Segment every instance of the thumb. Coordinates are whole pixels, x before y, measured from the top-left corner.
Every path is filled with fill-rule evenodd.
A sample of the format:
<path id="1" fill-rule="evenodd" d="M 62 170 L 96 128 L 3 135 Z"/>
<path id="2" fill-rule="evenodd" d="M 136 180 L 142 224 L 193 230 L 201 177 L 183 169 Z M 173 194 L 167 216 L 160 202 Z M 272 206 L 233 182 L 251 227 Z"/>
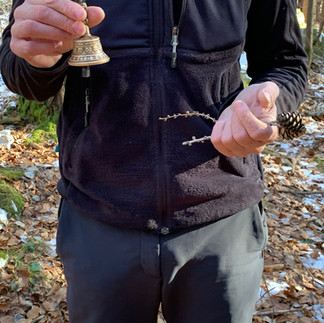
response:
<path id="1" fill-rule="evenodd" d="M 89 6 L 87 9 L 87 17 L 89 22 L 89 26 L 90 28 L 95 26 L 99 24 L 105 17 L 105 13 L 103 9 L 99 7 L 93 6 Z"/>
<path id="2" fill-rule="evenodd" d="M 273 82 L 266 82 L 262 88 L 258 91 L 258 99 L 260 103 L 260 105 L 264 108 L 270 108 L 273 106 L 274 106 L 276 100 L 279 95 L 280 91 L 278 86 Z"/>

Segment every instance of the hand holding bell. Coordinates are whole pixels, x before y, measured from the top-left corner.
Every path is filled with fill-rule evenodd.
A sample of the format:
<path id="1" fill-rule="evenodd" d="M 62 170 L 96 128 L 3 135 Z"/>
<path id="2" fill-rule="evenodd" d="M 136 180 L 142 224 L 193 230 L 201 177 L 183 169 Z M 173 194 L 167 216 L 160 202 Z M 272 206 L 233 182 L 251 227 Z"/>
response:
<path id="1" fill-rule="evenodd" d="M 84 23 L 86 27 L 86 32 L 83 36 L 78 38 L 73 41 L 73 48 L 71 56 L 69 60 L 69 65 L 74 66 L 86 66 L 97 65 L 109 62 L 110 58 L 105 53 L 102 48 L 100 40 L 98 36 L 91 36 L 88 25 L 88 20 L 85 18 Z M 76 1 L 86 10 L 87 8 L 86 3 L 82 0 Z"/>

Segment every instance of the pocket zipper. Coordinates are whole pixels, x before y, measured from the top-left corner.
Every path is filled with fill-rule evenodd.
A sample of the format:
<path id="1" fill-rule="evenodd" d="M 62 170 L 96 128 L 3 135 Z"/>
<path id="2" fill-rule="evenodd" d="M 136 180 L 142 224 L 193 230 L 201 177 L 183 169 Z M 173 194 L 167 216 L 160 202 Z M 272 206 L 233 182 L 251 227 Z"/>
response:
<path id="1" fill-rule="evenodd" d="M 179 17 L 175 17 L 173 10 L 174 2 L 174 0 L 171 1 L 172 4 L 171 9 L 171 21 L 173 26 L 172 29 L 171 43 L 172 49 L 171 62 L 171 66 L 172 68 L 176 68 L 177 64 L 177 47 L 179 44 L 179 38 L 180 28 L 186 8 L 187 2 L 187 0 L 182 0 L 182 4 L 180 13 Z"/>

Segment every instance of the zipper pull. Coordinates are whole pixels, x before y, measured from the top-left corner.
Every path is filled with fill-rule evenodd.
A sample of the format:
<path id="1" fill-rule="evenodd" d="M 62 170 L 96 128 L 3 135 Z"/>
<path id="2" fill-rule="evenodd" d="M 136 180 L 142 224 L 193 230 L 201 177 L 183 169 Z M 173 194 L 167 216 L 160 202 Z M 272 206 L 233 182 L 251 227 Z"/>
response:
<path id="1" fill-rule="evenodd" d="M 172 68 L 176 68 L 177 52 L 177 47 L 179 44 L 178 37 L 179 33 L 179 29 L 178 26 L 174 26 L 172 29 L 172 37 L 171 41 L 172 49 L 171 66 Z"/>
<path id="2" fill-rule="evenodd" d="M 90 101 L 89 89 L 87 88 L 85 91 L 85 107 L 84 124 L 85 128 L 88 127 L 88 117 Z"/>

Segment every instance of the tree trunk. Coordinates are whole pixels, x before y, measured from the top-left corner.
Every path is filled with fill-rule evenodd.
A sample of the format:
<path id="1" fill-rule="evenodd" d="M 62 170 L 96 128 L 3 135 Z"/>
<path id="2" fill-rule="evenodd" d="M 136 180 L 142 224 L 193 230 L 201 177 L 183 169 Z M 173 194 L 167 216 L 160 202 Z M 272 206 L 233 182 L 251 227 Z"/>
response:
<path id="1" fill-rule="evenodd" d="M 305 23 L 307 23 L 307 19 L 308 5 L 309 0 L 303 0 L 302 11 L 304 13 L 305 19 Z"/>
<path id="2" fill-rule="evenodd" d="M 314 0 L 310 0 L 308 1 L 307 20 L 306 36 L 305 43 L 305 49 L 308 55 L 308 65 L 310 66 L 312 62 L 313 54 L 313 18 L 314 4 Z"/>
<path id="3" fill-rule="evenodd" d="M 322 0 L 321 8 L 321 12 L 319 16 L 319 21 L 320 23 L 318 33 L 315 40 L 314 39 L 313 46 L 315 46 L 316 45 L 320 38 L 323 30 L 324 24 L 324 0 Z"/>

